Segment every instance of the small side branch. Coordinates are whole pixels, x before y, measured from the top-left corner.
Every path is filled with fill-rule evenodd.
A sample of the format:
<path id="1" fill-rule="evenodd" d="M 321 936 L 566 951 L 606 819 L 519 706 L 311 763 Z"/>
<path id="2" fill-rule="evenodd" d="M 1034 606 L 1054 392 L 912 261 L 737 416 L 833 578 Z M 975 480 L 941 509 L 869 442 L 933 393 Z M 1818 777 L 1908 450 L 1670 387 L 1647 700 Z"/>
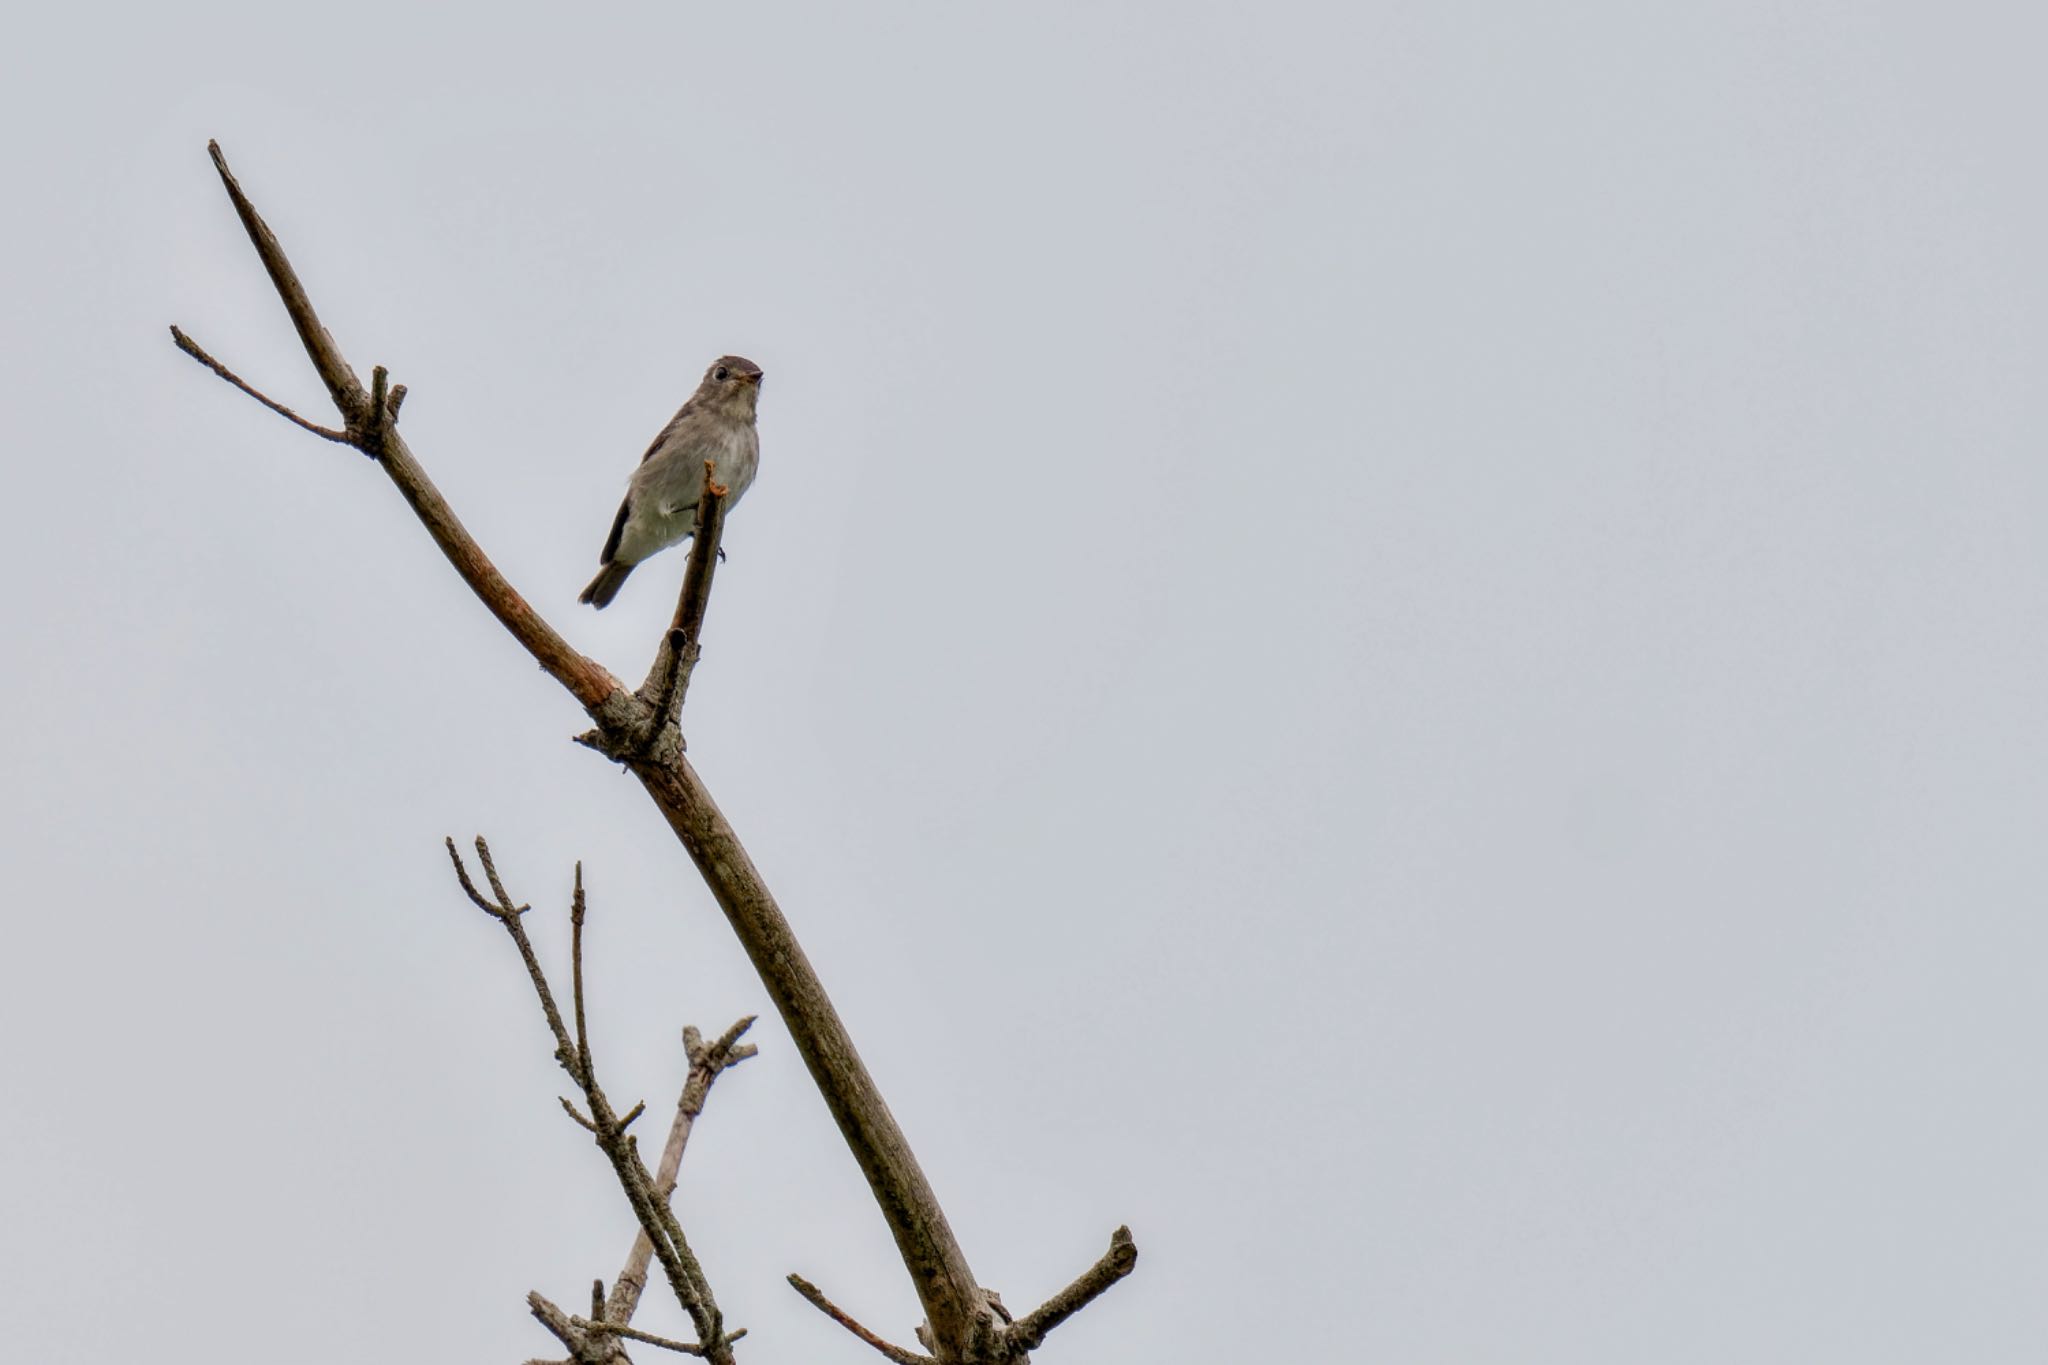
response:
<path id="1" fill-rule="evenodd" d="M 1035 1310 L 1006 1329 L 1002 1336 L 1013 1356 L 1039 1348 L 1047 1334 L 1106 1291 L 1118 1281 L 1131 1273 L 1137 1261 L 1137 1249 L 1126 1225 L 1115 1230 L 1108 1250 L 1090 1269 Z"/>
<path id="2" fill-rule="evenodd" d="M 576 1054 L 579 1066 L 586 1077 L 593 1071 L 586 1024 L 583 961 L 583 932 L 586 915 L 586 907 L 581 864 L 579 859 L 576 864 L 571 916 L 572 934 L 572 970 L 573 1002 Z"/>
<path id="3" fill-rule="evenodd" d="M 682 1038 L 690 1066 L 655 1177 L 654 1195 L 667 1207 L 675 1188 L 684 1151 L 713 1084 L 724 1071 L 757 1054 L 756 1046 L 738 1041 L 756 1020 L 752 1015 L 738 1021 L 714 1042 L 706 1044 L 695 1027 L 685 1027 Z M 622 1324 L 630 1321 L 643 1294 L 654 1246 L 645 1228 L 637 1234 L 626 1265 L 615 1282 L 601 1315 L 605 1321 Z"/>
<path id="4" fill-rule="evenodd" d="M 486 842 L 479 836 L 475 841 L 478 854 L 496 900 L 486 900 L 474 886 L 451 837 L 444 841 L 462 888 L 472 902 L 505 925 L 517 946 L 550 1028 L 558 1042 L 558 1058 L 581 1085 L 581 1078 L 574 1068 L 576 1055 L 568 1043 L 567 1035 L 544 971 L 519 920 L 531 907 L 512 904 L 497 873 Z"/>
<path id="5" fill-rule="evenodd" d="M 220 179 L 315 368 L 339 410 L 352 428 L 363 418 L 367 400 L 362 384 L 315 312 L 311 300 L 282 249 L 280 242 L 250 201 L 229 168 L 217 140 L 208 142 L 208 151 Z"/>
<path id="6" fill-rule="evenodd" d="M 695 1344 L 685 1343 L 617 1324 L 576 1319 L 577 1325 L 594 1334 L 611 1334 L 681 1353 L 702 1356 L 706 1354 L 706 1348 Z M 737 1342 L 747 1335 L 748 1329 L 742 1328 L 726 1336 L 727 1343 Z"/>
<path id="7" fill-rule="evenodd" d="M 792 1287 L 809 1302 L 856 1337 L 899 1365 L 934 1365 L 934 1358 L 889 1343 L 870 1331 L 835 1305 L 813 1285 L 802 1277 L 792 1273 L 787 1278 Z"/>
<path id="8" fill-rule="evenodd" d="M 195 342 L 174 324 L 170 329 L 176 345 L 187 354 L 212 371 L 219 377 L 272 411 L 310 432 L 333 442 L 354 446 L 355 441 L 349 432 L 321 426 L 306 419 L 290 408 L 270 398 L 243 380 Z"/>
<path id="9" fill-rule="evenodd" d="M 571 1037 L 522 922 L 528 907 L 514 904 L 496 869 L 486 841 L 479 837 L 475 847 L 492 893 L 488 899 L 476 888 L 451 838 L 445 841 L 461 887 L 473 903 L 499 921 L 513 940 L 525 964 L 554 1041 L 556 1061 L 583 1092 L 588 1118 L 563 1099 L 563 1106 L 578 1123 L 592 1133 L 597 1146 L 605 1153 L 678 1302 L 689 1314 L 700 1338 L 701 1354 L 718 1365 L 734 1365 L 730 1342 L 735 1338 L 724 1331 L 723 1318 L 701 1268 L 665 1196 L 655 1195 L 655 1178 L 639 1157 L 637 1141 L 625 1130 L 640 1108 L 621 1118 L 598 1082 L 586 1034 Z M 579 964 L 577 994 L 580 1016 L 580 947 L 582 902 L 579 873 L 575 909 Z M 600 1354 L 589 1358 L 601 1362 L 609 1359 Z M 549 1322 L 537 1306 L 536 1315 Z"/>
<path id="10" fill-rule="evenodd" d="M 701 654 L 700 639 L 720 550 L 728 489 L 715 481 L 713 462 L 704 462 L 704 482 L 698 505 L 698 519 L 686 572 L 672 621 L 638 696 L 654 708 L 648 742 L 649 749 L 658 746 L 671 727 L 677 724 L 694 669 Z"/>
<path id="11" fill-rule="evenodd" d="M 702 1345 L 678 1341 L 617 1324 L 596 1321 L 567 1314 L 536 1291 L 528 1296 L 530 1312 L 569 1350 L 573 1365 L 622 1365 L 628 1359 L 618 1344 L 620 1338 L 636 1341 L 681 1354 L 705 1358 L 710 1352 Z M 747 1334 L 747 1329 L 741 1329 L 725 1338 L 727 1343 L 737 1342 Z"/>
<path id="12" fill-rule="evenodd" d="M 373 374 L 377 392 L 367 391 L 316 314 L 309 296 L 276 237 L 230 171 L 217 141 L 207 147 L 226 191 L 306 351 L 344 422 L 339 431 L 318 426 L 254 390 L 175 328 L 172 333 L 180 348 L 230 383 L 298 425 L 330 440 L 341 440 L 376 460 L 468 586 L 508 631 L 604 727 L 638 734 L 644 710 L 607 671 L 571 647 L 500 574 L 423 470 L 394 426 L 406 386 L 388 384 L 388 375 Z"/>

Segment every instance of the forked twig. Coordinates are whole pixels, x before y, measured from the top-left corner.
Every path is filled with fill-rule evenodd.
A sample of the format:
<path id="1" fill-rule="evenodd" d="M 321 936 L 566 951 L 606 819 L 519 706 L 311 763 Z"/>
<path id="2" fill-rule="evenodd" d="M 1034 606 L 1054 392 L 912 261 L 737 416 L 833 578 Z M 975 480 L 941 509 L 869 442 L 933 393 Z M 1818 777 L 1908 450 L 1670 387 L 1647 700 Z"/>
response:
<path id="1" fill-rule="evenodd" d="M 587 1039 L 570 1036 L 522 921 L 528 907 L 514 904 L 494 864 L 486 840 L 477 837 L 476 850 L 492 894 L 487 900 L 470 878 L 452 838 L 445 841 L 460 884 L 473 903 L 497 919 L 514 942 L 525 965 L 556 1045 L 555 1059 L 583 1093 L 588 1117 L 578 1113 L 565 1098 L 561 1102 L 572 1118 L 592 1133 L 597 1146 L 606 1154 L 678 1302 L 687 1310 L 698 1332 L 703 1354 L 717 1365 L 734 1365 L 730 1343 L 733 1337 L 724 1331 L 721 1311 L 666 1197 L 655 1195 L 655 1177 L 648 1171 L 626 1126 L 641 1108 L 620 1119 L 597 1079 Z M 581 999 L 579 956 L 575 992 Z M 535 1314 L 555 1326 L 536 1305 Z M 529 1302 L 547 1303 L 536 1295 Z"/>
<path id="2" fill-rule="evenodd" d="M 713 1084 L 724 1071 L 757 1054 L 755 1046 L 737 1041 L 756 1021 L 751 1015 L 740 1020 L 708 1046 L 694 1026 L 683 1029 L 683 1042 L 690 1065 L 655 1178 L 654 1193 L 666 1205 L 675 1188 L 684 1151 Z M 616 1280 L 600 1316 L 612 1323 L 630 1322 L 644 1289 L 654 1246 L 645 1228 L 638 1232 L 624 1268 Z"/>
<path id="3" fill-rule="evenodd" d="M 217 140 L 208 142 L 208 152 L 220 179 L 315 368 L 337 408 L 354 430 L 366 400 L 360 381 L 317 316 L 302 283 L 284 255 L 279 241 L 245 194 L 229 168 Z"/>
<path id="4" fill-rule="evenodd" d="M 617 1344 L 621 1338 L 640 1342 L 682 1354 L 705 1358 L 710 1352 L 700 1344 L 679 1341 L 618 1324 L 568 1314 L 536 1292 L 528 1295 L 529 1308 L 533 1315 L 570 1350 L 572 1361 L 579 1365 L 612 1365 L 627 1359 Z M 743 1328 L 724 1338 L 728 1345 L 745 1337 L 748 1330 Z"/>
<path id="5" fill-rule="evenodd" d="M 371 398 L 316 313 L 307 292 L 275 236 L 233 176 L 216 141 L 207 147 L 226 192 L 308 355 L 344 421 L 344 441 L 376 460 L 464 581 L 507 630 L 600 723 L 637 734 L 638 709 L 629 693 L 604 669 L 572 648 L 510 584 L 478 545 L 418 463 L 393 424 L 405 386 L 392 387 L 381 411 L 373 410 Z M 180 331 L 173 331 L 181 349 L 234 385 L 314 433 L 333 440 L 333 434 L 257 393 Z"/>

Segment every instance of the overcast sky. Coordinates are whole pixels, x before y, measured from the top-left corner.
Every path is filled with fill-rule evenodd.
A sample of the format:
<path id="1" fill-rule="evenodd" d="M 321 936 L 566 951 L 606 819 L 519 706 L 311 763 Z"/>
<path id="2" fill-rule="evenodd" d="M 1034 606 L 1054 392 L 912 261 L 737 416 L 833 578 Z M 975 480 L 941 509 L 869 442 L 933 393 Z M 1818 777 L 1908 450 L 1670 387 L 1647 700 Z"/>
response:
<path id="1" fill-rule="evenodd" d="M 577 857 L 590 885 L 595 1041 L 614 1097 L 672 1103 L 686 1021 L 712 1031 L 769 1005 L 706 892 L 636 786 L 568 739 L 584 720 L 471 600 L 375 468 L 264 413 L 173 350 L 174 321 L 260 386 L 322 418 L 323 398 L 205 160 L 218 137 L 358 369 L 392 366 L 412 448 L 510 578 L 582 649 L 637 677 L 672 604 L 682 556 L 654 560 L 601 617 L 577 605 L 632 464 L 713 356 L 737 351 L 765 367 L 762 476 L 733 519 L 686 726 L 693 757 L 782 901 L 928 1171 L 981 1280 L 1030 1307 L 1133 1227 L 1138 1273 L 1045 1346 L 1044 1362 L 2031 1362 L 2048 1336 L 2048 915 L 2048 647 L 2044 21 L 2037 6 L 1729 3 L 786 5 L 288 7 L 25 8 L 0 55 L 8 493 L 0 501 L 7 653 L 0 852 L 11 894 L 0 996 L 0 1295 L 9 1355 L 41 1361 L 521 1361 L 554 1345 L 524 1313 L 529 1288 L 573 1306 L 624 1259 L 631 1227 L 600 1156 L 554 1105 L 564 1086 L 510 945 L 452 886 L 440 839 L 485 832 L 551 955 Z M 778 1022 L 766 1019 L 758 1058 L 720 1082 L 685 1165 L 682 1215 L 751 1362 L 873 1359 L 782 1284 L 799 1270 L 885 1335 L 907 1340 L 917 1307 L 880 1218 Z M 653 1293 L 642 1325 L 684 1330 Z"/>

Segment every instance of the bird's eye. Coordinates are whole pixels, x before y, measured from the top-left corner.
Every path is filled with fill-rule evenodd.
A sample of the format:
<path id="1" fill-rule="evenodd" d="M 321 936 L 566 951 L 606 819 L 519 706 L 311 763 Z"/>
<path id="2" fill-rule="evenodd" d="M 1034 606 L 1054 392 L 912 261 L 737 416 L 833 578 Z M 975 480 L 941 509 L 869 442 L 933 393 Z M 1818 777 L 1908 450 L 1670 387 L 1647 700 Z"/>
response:
<path id="1" fill-rule="evenodd" d="M 714 378 L 719 381 L 727 381 L 730 377 L 730 372 L 727 367 L 719 366 L 714 372 Z"/>

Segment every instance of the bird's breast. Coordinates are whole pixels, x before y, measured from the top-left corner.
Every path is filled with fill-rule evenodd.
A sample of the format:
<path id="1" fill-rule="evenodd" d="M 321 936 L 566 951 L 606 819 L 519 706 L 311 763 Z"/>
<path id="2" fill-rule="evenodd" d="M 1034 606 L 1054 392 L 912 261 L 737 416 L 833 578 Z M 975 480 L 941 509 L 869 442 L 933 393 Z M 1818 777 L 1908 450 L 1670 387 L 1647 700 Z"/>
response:
<path id="1" fill-rule="evenodd" d="M 719 483 L 729 489 L 728 510 L 735 504 L 754 480 L 758 470 L 759 450 L 757 433 L 750 425 L 731 431 L 714 460 L 714 476 Z"/>

